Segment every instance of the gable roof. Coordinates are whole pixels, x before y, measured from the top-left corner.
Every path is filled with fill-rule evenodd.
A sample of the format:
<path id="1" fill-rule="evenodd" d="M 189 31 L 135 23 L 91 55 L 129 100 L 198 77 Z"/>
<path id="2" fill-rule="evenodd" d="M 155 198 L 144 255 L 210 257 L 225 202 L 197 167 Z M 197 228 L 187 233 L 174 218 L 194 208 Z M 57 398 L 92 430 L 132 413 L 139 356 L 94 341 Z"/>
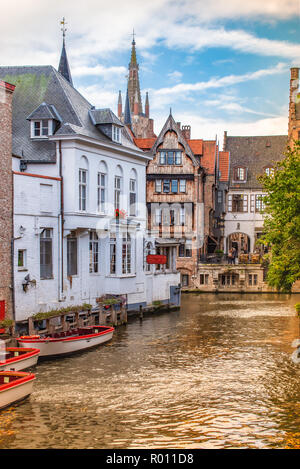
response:
<path id="1" fill-rule="evenodd" d="M 256 177 L 263 173 L 264 168 L 277 162 L 284 158 L 284 152 L 286 151 L 287 139 L 287 135 L 280 135 L 278 136 L 227 136 L 225 150 L 230 152 L 230 186 L 236 188 L 256 188 L 260 190 L 261 186 Z M 233 182 L 233 176 L 234 168 L 240 166 L 247 167 L 247 182 L 238 184 Z"/>
<path id="2" fill-rule="evenodd" d="M 219 181 L 224 182 L 228 182 L 229 178 L 229 173 L 230 155 L 228 151 L 220 151 L 219 154 L 219 171 L 220 173 L 219 177 Z"/>
<path id="3" fill-rule="evenodd" d="M 57 111 L 54 105 L 47 105 L 49 104 L 43 102 L 40 106 L 33 111 L 27 118 L 27 120 L 46 119 L 54 119 L 60 122 L 62 122 L 62 120 Z"/>
<path id="4" fill-rule="evenodd" d="M 109 138 L 94 125 L 91 119 L 89 111 L 95 109 L 53 66 L 22 66 L 18 67 L 0 67 L 0 78 L 17 86 L 13 96 L 13 154 L 27 161 L 36 162 L 55 162 L 56 154 L 56 143 L 47 139 L 30 139 L 30 122 L 26 119 L 33 115 L 43 115 L 43 113 L 55 114 L 60 117 L 61 125 L 55 135 L 59 136 L 77 134 L 114 145 Z M 122 132 L 122 145 L 138 150 L 128 132 Z"/>
<path id="5" fill-rule="evenodd" d="M 171 112 L 165 123 L 153 146 L 151 152 L 156 153 L 158 146 L 163 143 L 165 134 L 169 131 L 173 131 L 177 134 L 179 143 L 184 147 L 186 155 L 190 157 L 192 161 L 195 166 L 199 166 L 199 161 L 195 158 L 194 154 L 189 145 L 187 141 L 184 137 L 183 134 L 174 119 Z"/>

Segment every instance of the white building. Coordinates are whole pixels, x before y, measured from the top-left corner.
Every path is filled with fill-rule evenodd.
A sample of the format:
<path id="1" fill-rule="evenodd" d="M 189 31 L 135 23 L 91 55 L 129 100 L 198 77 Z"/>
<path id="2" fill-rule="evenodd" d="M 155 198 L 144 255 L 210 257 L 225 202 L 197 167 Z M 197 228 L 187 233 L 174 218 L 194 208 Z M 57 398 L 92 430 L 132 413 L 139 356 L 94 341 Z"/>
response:
<path id="1" fill-rule="evenodd" d="M 226 209 L 224 237 L 224 252 L 228 253 L 229 249 L 233 247 L 237 248 L 237 253 L 251 254 L 257 251 L 261 251 L 262 247 L 257 241 L 261 235 L 263 230 L 264 210 L 264 198 L 265 194 L 259 181 L 258 177 L 264 173 L 271 174 L 276 163 L 283 158 L 286 147 L 287 140 L 287 136 L 256 136 L 242 137 L 228 136 L 225 132 L 224 143 L 224 150 L 229 151 L 230 155 L 230 178 Z"/>
<path id="2" fill-rule="evenodd" d="M 179 284 L 180 278 L 175 266 L 175 247 L 166 269 L 159 269 L 146 263 L 146 255 L 155 252 L 155 240 L 148 238 L 146 222 L 146 165 L 151 156 L 137 148 L 133 143 L 130 133 L 109 109 L 95 109 L 75 90 L 69 81 L 51 66 L 39 67 L 0 67 L 0 77 L 10 77 L 9 81 L 17 85 L 13 103 L 14 238 L 14 304 L 16 322 L 23 320 L 35 313 L 72 305 L 91 304 L 95 307 L 97 298 L 105 294 L 126 295 L 128 311 L 152 304 L 154 300 L 175 304 L 180 302 Z"/>

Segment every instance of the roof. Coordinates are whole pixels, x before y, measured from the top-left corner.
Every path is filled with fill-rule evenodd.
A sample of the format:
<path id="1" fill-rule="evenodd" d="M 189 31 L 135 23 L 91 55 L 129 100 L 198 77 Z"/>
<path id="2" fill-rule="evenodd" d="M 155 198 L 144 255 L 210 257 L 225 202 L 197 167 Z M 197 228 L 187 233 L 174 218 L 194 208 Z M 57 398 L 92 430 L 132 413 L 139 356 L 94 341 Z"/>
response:
<path id="1" fill-rule="evenodd" d="M 140 149 L 145 150 L 150 150 L 153 146 L 156 140 L 156 138 L 134 138 L 134 142 Z"/>
<path id="2" fill-rule="evenodd" d="M 43 102 L 40 106 L 33 111 L 27 118 L 27 120 L 42 119 L 54 119 L 61 122 L 62 120 L 57 111 L 54 105 L 47 105 L 49 104 Z"/>
<path id="3" fill-rule="evenodd" d="M 43 115 L 38 112 L 54 112 L 61 118 L 61 126 L 54 134 L 58 136 L 76 134 L 96 139 L 105 143 L 113 144 L 111 140 L 95 126 L 91 119 L 89 111 L 95 109 L 53 66 L 21 66 L 19 67 L 0 67 L 0 79 L 16 85 L 13 97 L 13 154 L 27 161 L 50 162 L 55 162 L 56 154 L 56 143 L 47 139 L 30 139 L 30 123 L 27 118 L 33 115 Z M 137 150 L 128 132 L 122 132 L 122 145 Z M 45 108 L 40 106 L 45 102 Z"/>
<path id="4" fill-rule="evenodd" d="M 106 109 L 91 109 L 89 112 L 91 118 L 94 125 L 109 124 L 115 124 L 119 126 L 123 126 L 122 122 L 118 119 L 116 115 L 108 108 L 104 108 Z"/>
<path id="5" fill-rule="evenodd" d="M 215 140 L 211 141 L 203 141 L 203 151 L 202 155 L 200 159 L 200 163 L 204 168 L 208 174 L 215 174 L 216 160 L 217 148 L 217 144 Z"/>
<path id="6" fill-rule="evenodd" d="M 222 182 L 228 182 L 229 178 L 229 170 L 230 156 L 228 151 L 220 151 L 219 154 L 219 171 L 220 175 L 219 176 L 219 180 Z"/>
<path id="7" fill-rule="evenodd" d="M 61 55 L 59 65 L 58 71 L 62 74 L 67 81 L 73 86 L 73 84 L 70 69 L 67 57 L 65 46 L 65 41 L 63 38 L 63 43 Z"/>
<path id="8" fill-rule="evenodd" d="M 235 188 L 256 188 L 260 190 L 261 186 L 256 177 L 263 173 L 264 169 L 269 165 L 271 166 L 282 159 L 286 150 L 287 140 L 287 135 L 279 135 L 277 136 L 227 136 L 225 150 L 230 152 L 230 187 Z M 239 166 L 247 167 L 247 179 L 245 183 L 233 183 L 233 169 Z"/>
<path id="9" fill-rule="evenodd" d="M 192 140 L 188 140 L 188 143 L 190 147 L 195 155 L 202 155 L 203 149 L 203 140 L 201 139 L 194 139 Z"/>

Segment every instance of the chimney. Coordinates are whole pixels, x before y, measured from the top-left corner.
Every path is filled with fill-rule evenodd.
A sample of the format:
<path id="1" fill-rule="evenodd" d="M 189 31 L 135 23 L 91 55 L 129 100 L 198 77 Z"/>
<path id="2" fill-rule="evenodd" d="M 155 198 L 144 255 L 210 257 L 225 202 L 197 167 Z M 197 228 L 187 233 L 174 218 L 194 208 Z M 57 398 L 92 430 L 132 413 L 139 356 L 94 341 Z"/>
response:
<path id="1" fill-rule="evenodd" d="M 118 117 L 121 118 L 122 114 L 122 100 L 121 91 L 119 91 L 118 104 Z"/>
<path id="2" fill-rule="evenodd" d="M 186 140 L 190 140 L 191 138 L 191 126 L 189 125 L 183 125 L 181 130 L 183 135 L 185 139 Z"/>
<path id="3" fill-rule="evenodd" d="M 146 117 L 150 118 L 149 117 L 149 113 L 150 109 L 149 104 L 149 99 L 148 92 L 146 92 L 145 108 L 145 113 Z"/>
<path id="4" fill-rule="evenodd" d="M 223 146 L 223 151 L 226 151 L 227 139 L 227 131 L 224 131 Z"/>

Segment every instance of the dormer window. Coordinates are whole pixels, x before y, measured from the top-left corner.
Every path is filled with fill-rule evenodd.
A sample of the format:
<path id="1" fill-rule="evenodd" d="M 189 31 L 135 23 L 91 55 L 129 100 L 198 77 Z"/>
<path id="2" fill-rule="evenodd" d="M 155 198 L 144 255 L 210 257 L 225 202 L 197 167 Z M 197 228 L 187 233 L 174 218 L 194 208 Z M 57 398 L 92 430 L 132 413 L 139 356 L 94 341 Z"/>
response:
<path id="1" fill-rule="evenodd" d="M 114 125 L 112 127 L 112 140 L 118 143 L 121 143 L 121 131 L 120 127 L 118 127 Z"/>
<path id="2" fill-rule="evenodd" d="M 51 134 L 53 132 L 49 132 L 49 129 L 51 121 L 43 119 L 44 120 L 32 121 L 32 137 L 45 137 Z"/>
<path id="3" fill-rule="evenodd" d="M 159 152 L 159 164 L 162 165 L 182 165 L 182 151 L 177 151 L 171 150 L 165 151 L 165 150 Z"/>
<path id="4" fill-rule="evenodd" d="M 59 125 L 62 121 L 54 105 L 43 103 L 38 107 L 26 118 L 30 121 L 30 128 L 31 138 L 46 138 L 54 133 Z"/>
<path id="5" fill-rule="evenodd" d="M 238 167 L 234 168 L 234 172 L 233 177 L 234 177 L 234 181 L 239 182 L 246 182 L 247 175 L 247 171 L 245 167 L 239 166 L 241 167 Z"/>

